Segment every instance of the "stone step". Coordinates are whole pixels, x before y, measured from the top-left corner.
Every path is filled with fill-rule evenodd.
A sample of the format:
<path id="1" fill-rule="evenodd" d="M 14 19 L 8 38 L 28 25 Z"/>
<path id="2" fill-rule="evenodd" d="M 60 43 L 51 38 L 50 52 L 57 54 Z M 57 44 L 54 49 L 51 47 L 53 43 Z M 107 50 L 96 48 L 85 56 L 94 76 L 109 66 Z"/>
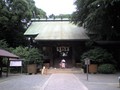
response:
<path id="1" fill-rule="evenodd" d="M 59 73 L 69 73 L 78 74 L 83 73 L 83 69 L 81 68 L 66 68 L 66 69 L 54 68 L 50 69 L 52 68 L 48 69 L 47 72 L 48 74 Z"/>

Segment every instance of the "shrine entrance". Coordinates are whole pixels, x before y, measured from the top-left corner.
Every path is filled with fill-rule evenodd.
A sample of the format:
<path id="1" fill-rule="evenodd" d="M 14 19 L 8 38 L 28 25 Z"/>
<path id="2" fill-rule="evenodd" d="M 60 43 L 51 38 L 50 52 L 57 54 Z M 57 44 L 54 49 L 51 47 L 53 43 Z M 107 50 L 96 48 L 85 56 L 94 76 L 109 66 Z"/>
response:
<path id="1" fill-rule="evenodd" d="M 50 41 L 52 42 L 43 42 L 39 43 L 38 47 L 42 47 L 43 57 L 43 61 L 44 63 L 48 63 L 50 67 L 56 68 L 60 68 L 60 63 L 62 59 L 65 59 L 66 63 L 66 68 L 78 67 L 77 66 L 76 64 L 82 63 L 80 61 L 80 57 L 85 50 L 85 42 L 80 41 L 78 42 L 71 42 L 73 41 L 69 42 L 62 42 L 64 41 L 60 42 L 54 42 Z"/>
<path id="2" fill-rule="evenodd" d="M 36 41 L 35 45 L 32 40 L 31 43 L 37 47 L 42 51 L 43 55 L 43 62 L 49 64 L 50 67 L 59 68 L 59 64 L 62 59 L 65 59 L 66 61 L 66 66 L 67 68 L 76 67 L 77 62 L 78 63 L 82 63 L 80 61 L 80 57 L 84 51 L 85 47 L 85 42 L 89 40 L 89 38 L 87 34 L 86 33 L 85 29 L 82 27 L 78 27 L 78 26 L 71 23 L 70 24 L 70 20 L 62 19 L 62 21 L 57 19 L 55 20 L 35 20 L 35 21 L 33 20 L 31 25 L 29 27 L 24 34 L 27 37 L 31 37 Z"/>
<path id="3" fill-rule="evenodd" d="M 58 46 L 54 48 L 53 49 L 53 59 L 54 57 L 53 65 L 54 67 L 59 68 L 59 65 L 62 59 L 65 59 L 66 63 L 66 68 L 71 68 L 73 66 L 72 63 L 72 47 L 68 46 Z"/>

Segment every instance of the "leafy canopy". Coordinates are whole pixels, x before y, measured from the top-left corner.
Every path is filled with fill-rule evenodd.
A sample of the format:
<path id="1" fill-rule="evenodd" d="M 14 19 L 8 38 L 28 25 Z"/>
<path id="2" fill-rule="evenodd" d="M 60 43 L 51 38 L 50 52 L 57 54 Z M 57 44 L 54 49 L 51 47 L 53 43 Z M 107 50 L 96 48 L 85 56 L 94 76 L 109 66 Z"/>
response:
<path id="1" fill-rule="evenodd" d="M 120 40 L 120 12 L 119 13 L 120 7 L 120 0 L 76 0 L 75 4 L 76 6 L 76 10 L 73 14 L 72 17 L 72 21 L 76 24 L 80 26 L 84 26 L 90 35 L 91 34 L 96 34 L 96 37 L 95 35 L 94 39 L 99 40 Z"/>
<path id="2" fill-rule="evenodd" d="M 30 22 L 31 18 L 33 17 L 37 17 L 37 15 L 41 15 L 46 16 L 46 14 L 43 10 L 39 10 L 35 5 L 35 2 L 32 0 L 0 0 L 0 27 L 1 25 L 0 30 L 0 40 L 5 39 L 9 45 L 13 47 L 17 47 L 17 46 L 21 45 L 25 46 L 26 44 L 26 39 L 24 35 L 23 35 L 25 31 L 26 28 L 23 27 L 27 26 L 27 23 Z"/>

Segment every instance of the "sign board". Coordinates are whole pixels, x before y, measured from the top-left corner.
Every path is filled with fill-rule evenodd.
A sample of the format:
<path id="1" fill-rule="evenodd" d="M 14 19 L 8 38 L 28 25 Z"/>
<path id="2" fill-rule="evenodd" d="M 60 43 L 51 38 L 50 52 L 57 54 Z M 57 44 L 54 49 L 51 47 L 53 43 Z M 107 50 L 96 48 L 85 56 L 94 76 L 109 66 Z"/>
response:
<path id="1" fill-rule="evenodd" d="M 85 60 L 85 65 L 90 65 L 90 60 L 91 59 L 87 58 Z"/>
<path id="2" fill-rule="evenodd" d="M 87 65 L 87 81 L 88 79 L 88 74 L 89 70 L 90 60 L 89 58 L 85 58 L 85 65 Z"/>
<path id="3" fill-rule="evenodd" d="M 10 64 L 10 66 L 22 66 L 22 61 L 14 61 L 16 60 L 12 61 L 11 59 Z"/>

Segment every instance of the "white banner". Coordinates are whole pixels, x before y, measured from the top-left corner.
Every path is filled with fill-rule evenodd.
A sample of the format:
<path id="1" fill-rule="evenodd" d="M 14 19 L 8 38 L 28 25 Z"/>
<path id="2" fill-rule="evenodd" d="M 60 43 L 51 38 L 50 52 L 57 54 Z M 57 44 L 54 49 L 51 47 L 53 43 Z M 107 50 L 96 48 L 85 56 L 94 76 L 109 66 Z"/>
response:
<path id="1" fill-rule="evenodd" d="M 10 66 L 22 66 L 22 61 L 10 61 Z"/>

